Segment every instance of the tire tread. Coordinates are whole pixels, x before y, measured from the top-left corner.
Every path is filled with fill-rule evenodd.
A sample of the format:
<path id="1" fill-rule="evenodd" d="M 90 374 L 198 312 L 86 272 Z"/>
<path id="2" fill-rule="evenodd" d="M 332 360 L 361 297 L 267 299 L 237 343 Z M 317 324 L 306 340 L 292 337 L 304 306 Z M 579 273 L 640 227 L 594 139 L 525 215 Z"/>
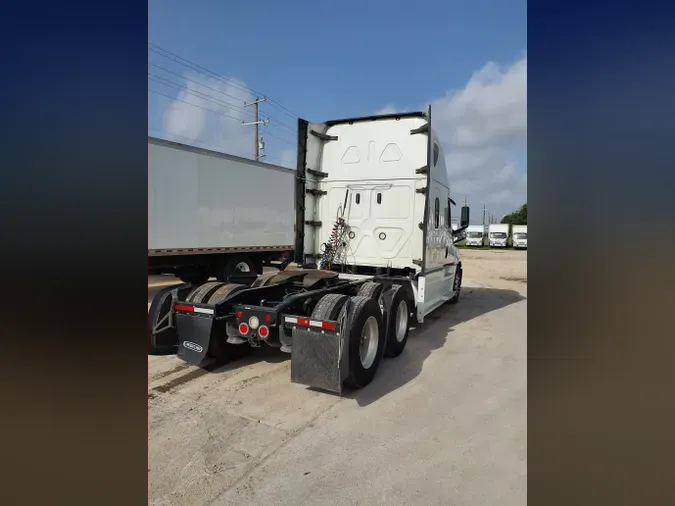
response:
<path id="1" fill-rule="evenodd" d="M 212 293 L 218 289 L 218 287 L 224 285 L 224 283 L 216 281 L 217 282 L 208 282 L 197 287 L 187 295 L 186 302 L 200 303 Z"/>

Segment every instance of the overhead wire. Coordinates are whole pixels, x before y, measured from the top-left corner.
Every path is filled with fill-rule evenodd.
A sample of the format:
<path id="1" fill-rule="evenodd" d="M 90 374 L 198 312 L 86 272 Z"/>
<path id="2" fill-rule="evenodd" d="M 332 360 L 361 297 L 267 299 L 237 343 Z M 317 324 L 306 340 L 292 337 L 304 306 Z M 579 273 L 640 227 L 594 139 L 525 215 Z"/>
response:
<path id="1" fill-rule="evenodd" d="M 278 102 L 266 95 L 234 80 L 220 75 L 209 69 L 180 56 L 158 45 L 149 42 L 150 50 L 161 56 L 197 71 L 205 72 L 220 81 L 225 82 L 239 90 L 252 92 L 253 94 L 266 97 L 269 104 L 276 109 L 294 119 L 298 118 L 298 115 Z"/>
<path id="2" fill-rule="evenodd" d="M 269 97 L 233 79 L 222 76 L 211 70 L 176 54 L 158 45 L 149 42 L 149 49 L 156 54 L 197 72 L 202 73 L 213 79 L 221 82 L 237 90 L 256 95 L 262 95 L 266 100 L 260 104 L 269 105 L 289 116 L 296 120 L 297 115 L 283 105 Z M 224 101 L 198 90 L 190 90 L 162 76 L 149 74 L 149 78 L 162 85 L 174 88 L 218 106 L 230 109 L 251 116 L 255 116 L 250 109 Z M 271 137 L 291 146 L 296 147 L 297 142 L 288 140 L 270 131 L 272 127 L 296 136 L 298 129 L 268 114 L 260 105 L 259 116 L 264 122 L 261 126 L 262 135 Z M 168 73 L 220 94 L 238 100 L 242 99 L 223 91 L 180 74 L 155 63 L 149 62 L 149 65 Z M 160 92 L 156 90 L 148 89 L 151 92 L 227 118 L 240 121 L 240 119 Z"/>
<path id="3" fill-rule="evenodd" d="M 203 87 L 211 90 L 228 97 L 245 102 L 241 98 L 224 92 L 193 79 L 186 77 L 185 76 L 161 66 L 153 63 L 149 63 L 149 65 L 157 68 L 168 73 L 172 74 L 189 82 L 191 82 Z"/>
<path id="4" fill-rule="evenodd" d="M 150 62 L 149 65 L 176 76 L 216 92 L 228 97 L 244 102 L 241 98 L 224 92 L 193 79 L 187 77 L 164 67 Z M 266 113 L 266 110 L 261 110 L 262 115 L 267 117 L 269 124 L 272 124 L 294 135 L 296 134 L 296 129 L 284 122 Z M 243 88 L 235 88 L 247 92 L 253 91 L 245 87 Z"/>
<path id="5" fill-rule="evenodd" d="M 148 75 L 150 79 L 188 94 L 205 100 L 211 103 L 235 110 L 249 116 L 253 116 L 253 112 L 242 107 L 218 99 L 209 95 L 196 90 L 189 90 L 180 84 L 165 78 L 151 74 Z"/>
<path id="6" fill-rule="evenodd" d="M 161 95 L 172 100 L 180 102 L 191 106 L 196 107 L 215 114 L 237 121 L 241 122 L 241 119 L 236 117 L 225 114 L 219 111 L 215 111 L 211 109 L 189 102 L 180 99 L 176 97 L 171 96 L 153 89 L 149 88 L 149 91 L 156 94 Z M 285 143 L 295 147 L 296 143 L 283 138 L 276 135 L 268 131 L 267 130 L 266 134 L 275 138 Z"/>

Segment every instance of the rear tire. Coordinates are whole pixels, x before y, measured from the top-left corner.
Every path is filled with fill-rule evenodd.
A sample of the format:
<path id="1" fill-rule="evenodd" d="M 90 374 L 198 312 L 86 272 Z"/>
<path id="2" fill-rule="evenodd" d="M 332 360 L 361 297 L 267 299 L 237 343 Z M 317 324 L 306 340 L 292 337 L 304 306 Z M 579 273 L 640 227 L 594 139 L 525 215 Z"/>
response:
<path id="1" fill-rule="evenodd" d="M 229 283 L 218 287 L 215 291 L 212 292 L 208 298 L 204 298 L 202 302 L 214 305 L 224 300 L 225 298 L 234 293 L 247 288 L 247 286 L 242 284 Z"/>
<path id="2" fill-rule="evenodd" d="M 402 284 L 394 295 L 388 317 L 387 340 L 385 351 L 385 357 L 398 357 L 403 351 L 407 343 L 410 325 L 410 316 L 413 306 L 413 300 L 408 288 Z"/>
<path id="3" fill-rule="evenodd" d="M 226 284 L 219 282 L 208 282 L 197 287 L 189 293 L 185 302 L 202 303 L 206 300 L 219 288 Z"/>
<path id="4" fill-rule="evenodd" d="M 322 297 L 312 311 L 310 318 L 313 319 L 325 321 L 334 321 L 338 320 L 342 309 L 349 298 L 347 295 L 333 294 L 329 294 Z"/>
<path id="5" fill-rule="evenodd" d="M 383 289 L 383 285 L 381 283 L 373 282 L 366 282 L 359 288 L 358 296 L 370 297 L 378 301 Z"/>
<path id="6" fill-rule="evenodd" d="M 368 297 L 356 296 L 351 298 L 352 304 L 352 313 L 350 321 L 348 349 L 349 367 L 349 375 L 344 382 L 346 386 L 356 389 L 364 388 L 373 380 L 382 359 L 384 346 L 384 337 L 382 315 L 379 305 L 375 299 Z"/>

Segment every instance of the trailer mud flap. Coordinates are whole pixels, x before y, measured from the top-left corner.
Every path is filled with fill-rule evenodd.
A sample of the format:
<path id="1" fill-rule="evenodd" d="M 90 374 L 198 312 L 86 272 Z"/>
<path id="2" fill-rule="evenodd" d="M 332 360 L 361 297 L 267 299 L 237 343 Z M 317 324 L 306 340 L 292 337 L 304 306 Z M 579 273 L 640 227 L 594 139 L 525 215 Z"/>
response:
<path id="1" fill-rule="evenodd" d="M 341 394 L 343 383 L 348 372 L 341 353 L 342 347 L 341 341 L 342 337 L 337 333 L 325 332 L 293 327 L 292 331 L 291 382 L 327 391 Z"/>
<path id="2" fill-rule="evenodd" d="M 176 313 L 176 319 L 177 335 L 181 337 L 178 346 L 177 356 L 186 362 L 193 365 L 200 366 L 206 365 L 212 330 L 214 320 L 212 316 Z"/>

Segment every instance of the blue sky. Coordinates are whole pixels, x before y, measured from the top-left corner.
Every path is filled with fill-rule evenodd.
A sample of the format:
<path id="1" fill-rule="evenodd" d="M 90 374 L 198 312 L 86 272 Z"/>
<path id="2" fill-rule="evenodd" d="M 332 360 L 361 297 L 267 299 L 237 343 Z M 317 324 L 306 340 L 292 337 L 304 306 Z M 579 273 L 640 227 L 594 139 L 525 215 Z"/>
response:
<path id="1" fill-rule="evenodd" d="M 484 202 L 496 213 L 506 212 L 526 199 L 524 176 L 526 172 L 526 1 L 488 0 L 405 2 L 398 0 L 342 1 L 245 2 L 240 0 L 154 0 L 150 2 L 150 42 L 228 79 L 213 79 L 161 55 L 161 50 L 150 52 L 151 89 L 204 108 L 200 109 L 155 93 L 150 94 L 149 134 L 200 145 L 251 157 L 253 141 L 251 127 L 240 127 L 250 109 L 240 109 L 244 100 L 252 98 L 246 87 L 259 91 L 286 109 L 268 103 L 261 106 L 262 115 L 271 121 L 262 131 L 270 163 L 290 164 L 297 115 L 312 121 L 371 114 L 379 111 L 420 109 L 431 103 L 441 114 L 437 129 L 441 138 L 448 137 L 445 149 L 452 181 L 457 180 L 457 196 L 470 198 L 475 215 Z"/>

